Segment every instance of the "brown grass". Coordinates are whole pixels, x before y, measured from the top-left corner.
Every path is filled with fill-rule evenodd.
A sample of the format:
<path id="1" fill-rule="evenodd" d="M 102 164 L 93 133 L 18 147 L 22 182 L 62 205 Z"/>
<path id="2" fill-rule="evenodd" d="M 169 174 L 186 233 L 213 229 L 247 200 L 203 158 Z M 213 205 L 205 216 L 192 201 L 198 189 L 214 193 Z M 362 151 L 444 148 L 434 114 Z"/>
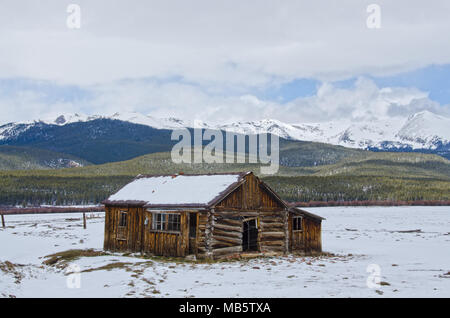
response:
<path id="1" fill-rule="evenodd" d="M 47 259 L 42 263 L 50 266 L 60 263 L 67 263 L 77 259 L 81 257 L 93 257 L 98 256 L 109 255 L 102 251 L 97 251 L 93 249 L 82 250 L 80 249 L 72 249 L 74 250 L 69 250 L 48 255 L 43 257 Z"/>
<path id="2" fill-rule="evenodd" d="M 4 272 L 6 274 L 11 274 L 15 279 L 15 283 L 18 284 L 20 283 L 23 277 L 23 275 L 18 269 L 17 271 L 17 267 L 23 267 L 23 265 L 19 264 L 13 264 L 13 263 L 9 261 L 4 261 L 6 262 L 0 262 L 0 270 Z"/>
<path id="3" fill-rule="evenodd" d="M 102 270 L 110 271 L 114 269 L 117 269 L 126 268 L 131 265 L 133 265 L 133 263 L 127 262 L 114 262 L 100 267 L 87 269 L 82 271 L 82 273 L 86 272 L 90 272 Z"/>

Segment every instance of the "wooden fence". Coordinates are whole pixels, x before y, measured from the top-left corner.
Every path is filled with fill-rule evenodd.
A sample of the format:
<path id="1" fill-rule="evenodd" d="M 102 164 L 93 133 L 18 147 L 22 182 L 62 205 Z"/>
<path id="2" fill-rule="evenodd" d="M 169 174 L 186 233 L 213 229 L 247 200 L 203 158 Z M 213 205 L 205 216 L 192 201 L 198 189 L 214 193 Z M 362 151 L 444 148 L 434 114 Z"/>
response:
<path id="1" fill-rule="evenodd" d="M 5 215 L 19 215 L 42 214 L 46 214 L 75 213 L 83 213 L 83 227 L 85 230 L 87 226 L 86 217 L 86 213 L 95 212 L 104 212 L 104 206 L 96 206 L 94 207 L 43 207 L 21 208 L 0 208 L 0 212 L 2 224 L 2 228 L 6 228 Z"/>

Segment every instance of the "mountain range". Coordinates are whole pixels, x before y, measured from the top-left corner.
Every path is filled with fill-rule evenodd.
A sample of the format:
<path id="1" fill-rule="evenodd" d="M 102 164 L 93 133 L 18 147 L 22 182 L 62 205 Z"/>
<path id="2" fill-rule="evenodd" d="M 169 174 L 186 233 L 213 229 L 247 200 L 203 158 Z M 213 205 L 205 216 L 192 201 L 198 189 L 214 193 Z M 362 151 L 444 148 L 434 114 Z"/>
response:
<path id="1" fill-rule="evenodd" d="M 433 153 L 450 159 L 450 118 L 435 114 L 428 111 L 422 111 L 405 118 L 394 118 L 355 122 L 337 121 L 330 122 L 290 124 L 271 119 L 255 121 L 243 121 L 225 124 L 214 124 L 199 120 L 192 121 L 175 118 L 158 118 L 137 113 L 116 113 L 111 116 L 70 114 L 62 114 L 55 117 L 31 121 L 10 123 L 0 126 L 0 145 L 31 147 L 74 156 L 95 164 L 125 160 L 149 153 L 169 151 L 175 142 L 170 140 L 171 129 L 197 128 L 227 131 L 243 134 L 271 133 L 279 136 L 285 141 L 303 141 L 342 146 L 348 148 L 395 152 L 399 151 Z"/>
<path id="2" fill-rule="evenodd" d="M 11 123 L 0 126 L 0 205 L 54 204 L 65 205 L 98 203 L 139 174 L 184 173 L 202 173 L 236 171 L 260 171 L 260 164 L 176 164 L 172 162 L 170 152 L 176 141 L 171 140 L 172 128 L 209 128 L 248 134 L 267 133 L 280 135 L 280 169 L 275 176 L 262 176 L 285 199 L 294 201 L 365 200 L 405 200 L 409 201 L 428 200 L 449 200 L 450 161 L 442 158 L 449 154 L 448 118 L 427 112 L 420 112 L 401 121 L 390 120 L 354 123 L 288 124 L 273 120 L 267 120 L 215 125 L 201 121 L 190 122 L 174 118 L 161 119 L 134 113 L 115 114 L 111 116 L 88 116 L 64 114 L 54 118 L 25 122 Z"/>

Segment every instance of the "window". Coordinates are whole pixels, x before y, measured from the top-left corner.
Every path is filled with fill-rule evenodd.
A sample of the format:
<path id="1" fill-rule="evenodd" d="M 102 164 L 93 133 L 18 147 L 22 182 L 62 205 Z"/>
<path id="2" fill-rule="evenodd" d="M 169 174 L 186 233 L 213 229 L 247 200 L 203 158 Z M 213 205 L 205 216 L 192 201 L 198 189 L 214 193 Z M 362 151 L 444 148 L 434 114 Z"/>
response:
<path id="1" fill-rule="evenodd" d="M 162 231 L 179 232 L 180 230 L 180 214 L 172 213 L 153 213 L 152 222 L 152 230 Z"/>
<path id="2" fill-rule="evenodd" d="M 292 225 L 293 231 L 301 231 L 302 229 L 302 217 L 300 216 L 294 216 L 292 219 Z"/>
<path id="3" fill-rule="evenodd" d="M 180 215 L 178 214 L 168 214 L 168 231 L 180 231 Z"/>
<path id="4" fill-rule="evenodd" d="M 155 230 L 163 230 L 163 225 L 162 218 L 163 220 L 163 215 L 159 213 L 154 213 L 153 216 L 152 229 Z"/>
<path id="5" fill-rule="evenodd" d="M 119 214 L 119 227 L 126 227 L 127 225 L 127 212 L 123 211 L 120 211 Z"/>

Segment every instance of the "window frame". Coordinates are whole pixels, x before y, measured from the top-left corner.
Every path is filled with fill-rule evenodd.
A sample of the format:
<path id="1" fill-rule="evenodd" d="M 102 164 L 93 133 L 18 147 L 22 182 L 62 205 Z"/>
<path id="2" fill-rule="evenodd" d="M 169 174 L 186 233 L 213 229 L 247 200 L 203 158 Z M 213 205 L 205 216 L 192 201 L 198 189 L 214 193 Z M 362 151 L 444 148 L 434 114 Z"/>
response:
<path id="1" fill-rule="evenodd" d="M 151 225 L 149 228 L 149 232 L 156 232 L 167 233 L 180 234 L 181 232 L 181 213 L 177 212 L 173 212 L 149 211 L 151 214 Z"/>
<path id="2" fill-rule="evenodd" d="M 295 232 L 302 232 L 303 230 L 303 218 L 302 216 L 294 215 L 292 218 L 292 231 Z M 296 228 L 295 224 L 296 226 L 297 224 L 297 230 Z"/>
<path id="3" fill-rule="evenodd" d="M 128 225 L 128 211 L 119 210 L 119 214 L 118 227 L 122 228 L 126 228 Z M 125 216 L 125 222 L 124 226 L 122 222 L 123 220 L 123 216 Z"/>

